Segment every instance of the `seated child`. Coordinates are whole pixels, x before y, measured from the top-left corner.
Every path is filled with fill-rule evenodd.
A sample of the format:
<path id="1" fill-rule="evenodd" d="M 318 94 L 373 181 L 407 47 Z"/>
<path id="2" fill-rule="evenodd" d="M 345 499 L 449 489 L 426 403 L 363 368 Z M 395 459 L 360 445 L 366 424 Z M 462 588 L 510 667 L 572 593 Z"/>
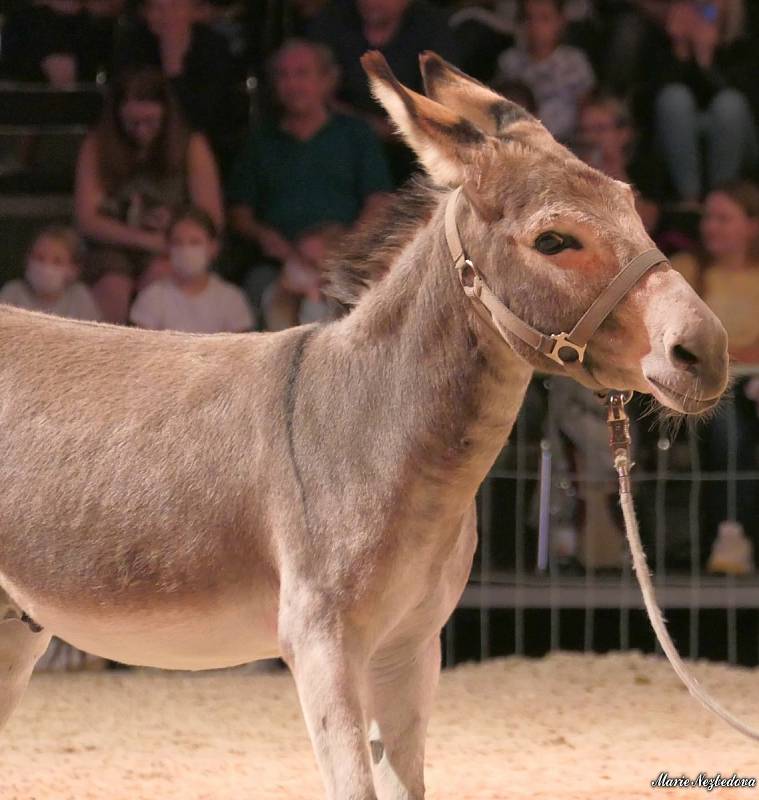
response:
<path id="1" fill-rule="evenodd" d="M 561 142 L 571 141 L 575 133 L 579 101 L 596 85 L 595 77 L 588 59 L 582 50 L 563 43 L 563 37 L 567 22 L 563 0 L 524 0 L 520 4 L 521 29 L 518 44 L 504 51 L 498 60 L 497 82 L 516 81 L 526 84 L 536 99 L 538 116 L 550 132 Z"/>
<path id="2" fill-rule="evenodd" d="M 172 330 L 199 333 L 244 332 L 254 328 L 255 322 L 247 300 L 241 290 L 210 271 L 219 251 L 218 233 L 214 222 L 204 210 L 189 206 L 175 217 L 168 231 L 171 272 L 169 277 L 151 283 L 137 295 L 130 312 L 130 321 L 140 327 L 161 330 Z"/>
<path id="3" fill-rule="evenodd" d="M 34 240 L 27 255 L 24 277 L 7 282 L 0 291 L 0 301 L 8 304 L 27 309 L 46 312 L 60 316 L 84 320 L 101 320 L 101 314 L 88 288 L 78 280 L 82 247 L 80 239 L 73 229 L 62 225 L 52 225 L 43 229 Z"/>
<path id="4" fill-rule="evenodd" d="M 328 305 L 322 294 L 322 270 L 325 260 L 344 232 L 340 225 L 326 224 L 308 229 L 299 236 L 294 243 L 295 255 L 284 262 L 279 278 L 266 289 L 262 298 L 262 313 L 265 329 L 272 332 L 296 325 L 321 321 L 329 317 Z"/>

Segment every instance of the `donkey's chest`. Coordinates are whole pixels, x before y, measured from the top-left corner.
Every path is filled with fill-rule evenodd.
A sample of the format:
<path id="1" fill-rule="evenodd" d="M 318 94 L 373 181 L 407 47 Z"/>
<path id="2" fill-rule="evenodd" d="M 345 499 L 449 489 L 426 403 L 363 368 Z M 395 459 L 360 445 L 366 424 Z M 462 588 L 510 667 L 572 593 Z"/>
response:
<path id="1" fill-rule="evenodd" d="M 417 640 L 435 633 L 442 627 L 456 606 L 468 579 L 476 546 L 476 512 L 473 504 L 454 528 L 424 531 L 431 537 L 436 536 L 438 540 L 449 539 L 445 547 L 440 540 L 431 544 L 415 544 L 413 538 L 419 531 L 409 532 L 409 545 L 401 549 L 393 561 L 392 568 L 385 573 L 386 582 L 382 588 L 380 601 L 372 604 L 372 613 L 382 614 L 386 626 L 379 643 L 409 640 Z"/>

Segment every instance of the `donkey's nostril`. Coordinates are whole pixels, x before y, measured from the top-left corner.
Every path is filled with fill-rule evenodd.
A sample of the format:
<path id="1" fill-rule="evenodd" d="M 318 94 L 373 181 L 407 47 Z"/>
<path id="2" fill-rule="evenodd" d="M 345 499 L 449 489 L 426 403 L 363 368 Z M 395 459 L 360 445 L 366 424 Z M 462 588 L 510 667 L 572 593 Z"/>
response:
<path id="1" fill-rule="evenodd" d="M 690 369 L 695 367 L 699 364 L 700 360 L 697 355 L 696 355 L 681 344 L 675 344 L 670 350 L 670 359 L 675 365 L 685 369 Z"/>

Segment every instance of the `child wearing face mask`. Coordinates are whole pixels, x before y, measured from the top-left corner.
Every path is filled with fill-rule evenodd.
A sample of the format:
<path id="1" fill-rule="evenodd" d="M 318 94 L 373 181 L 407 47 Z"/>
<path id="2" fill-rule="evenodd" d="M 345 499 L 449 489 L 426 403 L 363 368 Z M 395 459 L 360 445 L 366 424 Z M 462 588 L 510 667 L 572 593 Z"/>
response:
<path id="1" fill-rule="evenodd" d="M 210 271 L 219 251 L 218 233 L 215 224 L 206 211 L 191 206 L 175 216 L 168 232 L 171 272 L 169 277 L 151 283 L 137 295 L 130 312 L 130 319 L 135 326 L 159 330 L 171 330 L 199 333 L 242 332 L 254 329 L 255 321 L 244 292 Z"/>
<path id="2" fill-rule="evenodd" d="M 101 314 L 90 292 L 84 284 L 78 281 L 81 249 L 81 240 L 72 228 L 60 225 L 53 225 L 42 230 L 35 238 L 27 254 L 24 277 L 6 283 L 0 291 L 0 301 L 14 306 L 81 320 L 101 320 Z"/>

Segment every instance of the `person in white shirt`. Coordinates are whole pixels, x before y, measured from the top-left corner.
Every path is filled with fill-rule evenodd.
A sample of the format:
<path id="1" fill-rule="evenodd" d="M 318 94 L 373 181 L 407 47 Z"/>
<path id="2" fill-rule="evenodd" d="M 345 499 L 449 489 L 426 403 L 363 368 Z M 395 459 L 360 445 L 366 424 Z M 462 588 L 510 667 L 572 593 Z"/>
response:
<path id="1" fill-rule="evenodd" d="M 244 293 L 237 287 L 223 280 L 210 270 L 219 252 L 218 232 L 214 223 L 206 211 L 190 206 L 175 217 L 169 231 L 169 255 L 171 270 L 169 277 L 153 282 L 138 294 L 131 308 L 130 319 L 133 324 L 143 328 L 201 333 L 242 332 L 255 328 L 254 317 Z"/>
<path id="2" fill-rule="evenodd" d="M 103 316 L 88 288 L 78 280 L 82 247 L 81 240 L 73 229 L 62 225 L 52 225 L 39 232 L 28 251 L 23 278 L 9 281 L 0 290 L 0 302 L 26 309 L 45 312 L 68 318 L 99 321 Z"/>

